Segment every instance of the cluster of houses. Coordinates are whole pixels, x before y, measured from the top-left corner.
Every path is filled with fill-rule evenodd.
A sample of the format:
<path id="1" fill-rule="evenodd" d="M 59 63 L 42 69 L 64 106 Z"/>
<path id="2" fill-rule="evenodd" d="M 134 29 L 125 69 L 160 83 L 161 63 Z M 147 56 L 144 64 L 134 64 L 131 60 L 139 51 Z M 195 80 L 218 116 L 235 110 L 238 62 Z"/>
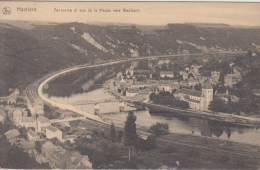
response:
<path id="1" fill-rule="evenodd" d="M 69 135 L 65 132 L 63 132 L 59 129 L 51 124 L 51 121 L 47 118 L 41 115 L 31 117 L 27 117 L 27 112 L 16 109 L 8 116 L 13 115 L 10 118 L 13 123 L 19 127 L 25 127 L 27 130 L 27 140 L 28 140 L 27 144 L 30 144 L 31 146 L 27 152 L 33 154 L 37 153 L 35 149 L 34 143 L 37 141 L 45 142 L 41 148 L 41 152 L 45 159 L 50 164 L 52 168 L 67 169 L 89 169 L 93 167 L 89 160 L 87 155 L 82 155 L 78 152 L 74 151 L 68 151 L 64 149 L 59 146 L 57 146 L 50 142 L 50 139 L 57 138 L 59 142 L 64 142 L 69 141 L 70 143 L 74 143 L 77 137 L 83 134 L 75 135 Z M 21 141 L 24 140 L 18 130 L 19 129 L 11 129 L 5 133 L 7 140 L 12 144 L 21 145 Z"/>
<path id="2" fill-rule="evenodd" d="M 29 129 L 27 133 L 27 138 L 28 140 L 33 142 L 37 141 L 41 141 L 40 140 L 44 142 L 41 147 L 41 153 L 43 157 L 44 157 L 51 167 L 51 168 L 58 169 L 90 169 L 92 168 L 92 164 L 89 160 L 88 156 L 86 155 L 82 155 L 77 151 L 70 151 L 66 150 L 59 146 L 53 144 L 51 141 L 47 141 L 41 140 L 39 136 L 31 129 Z M 17 129 L 13 129 L 6 132 L 5 135 L 8 141 L 12 144 L 18 144 L 18 140 L 21 145 L 21 141 L 22 139 L 18 130 Z M 30 155 L 30 153 L 34 153 L 36 156 L 35 146 L 31 145 L 32 147 L 27 147 L 27 151 Z M 27 144 L 32 144 L 30 143 L 27 142 Z M 22 142 L 25 144 L 26 142 Z"/>
<path id="3" fill-rule="evenodd" d="M 52 125 L 52 122 L 42 114 L 31 114 L 29 110 L 24 108 L 15 107 L 11 107 L 7 113 L 6 113 L 4 109 L 0 108 L 0 121 L 3 122 L 8 117 L 12 123 L 18 127 L 24 127 L 27 132 L 27 141 L 22 137 L 18 129 L 12 129 L 6 132 L 5 135 L 8 141 L 12 144 L 14 144 L 22 147 L 25 152 L 28 152 L 28 154 L 37 155 L 37 151 L 35 149 L 35 141 L 45 142 L 41 148 L 42 155 L 43 155 L 47 162 L 49 162 L 52 168 L 67 169 L 90 169 L 92 166 L 89 160 L 87 155 L 82 155 L 78 152 L 74 151 L 68 151 L 58 146 L 56 146 L 50 142 L 50 139 L 57 138 L 59 142 L 63 143 L 67 141 L 74 143 L 76 138 L 83 134 L 79 134 L 71 135 L 66 133 L 62 131 L 58 128 Z M 75 117 L 75 114 L 68 111 L 64 111 L 61 115 L 62 118 L 68 118 Z"/>
<path id="4" fill-rule="evenodd" d="M 66 150 L 59 146 L 54 145 L 52 142 L 48 141 L 42 145 L 41 150 L 42 155 L 46 158 L 51 166 L 51 168 L 64 169 L 91 169 L 92 167 L 92 165 L 87 155 L 82 155 L 77 151 L 70 151 Z"/>
<path id="5" fill-rule="evenodd" d="M 157 93 L 161 91 L 167 91 L 173 94 L 176 98 L 188 102 L 191 109 L 204 111 L 207 110 L 210 103 L 213 99 L 213 96 L 215 95 L 220 98 L 225 102 L 231 98 L 232 102 L 236 102 L 240 99 L 234 95 L 230 95 L 226 93 L 224 94 L 216 92 L 213 94 L 213 89 L 212 85 L 215 84 L 220 83 L 220 78 L 221 72 L 215 70 L 210 72 L 210 76 L 204 76 L 200 73 L 200 69 L 203 67 L 202 65 L 194 64 L 180 71 L 176 75 L 171 71 L 161 71 L 160 74 L 159 79 L 154 79 L 153 76 L 152 64 L 148 62 L 148 66 L 152 70 L 135 70 L 133 66 L 127 69 L 125 75 L 121 72 L 117 75 L 118 81 L 115 83 L 119 92 L 123 94 L 127 97 L 132 97 L 145 96 L 148 100 L 150 93 Z M 228 74 L 224 76 L 224 85 L 231 87 L 242 79 L 243 70 L 240 67 L 231 65 L 232 70 L 232 74 Z M 169 64 L 171 60 L 165 59 L 158 61 L 157 66 L 161 66 L 165 64 Z M 201 85 L 202 89 L 201 91 L 196 91 L 193 87 L 197 85 Z M 144 78 L 140 80 L 139 77 L 143 77 Z"/>
<path id="6" fill-rule="evenodd" d="M 43 134 L 45 135 L 47 139 L 55 138 L 59 139 L 60 142 L 64 142 L 68 140 L 73 143 L 74 139 L 78 136 L 71 135 L 67 135 L 57 128 L 51 125 L 51 121 L 47 118 L 42 115 L 33 115 L 29 116 L 28 113 L 28 109 L 21 109 L 18 108 L 11 110 L 8 112 L 8 116 L 13 123 L 18 127 L 25 127 L 26 129 L 30 128 L 35 129 L 35 131 L 29 130 L 30 135 L 30 139 L 36 140 L 37 139 L 38 139 L 37 133 Z M 66 118 L 74 117 L 76 115 L 68 111 L 64 111 L 64 112 L 61 117 Z M 31 136 L 32 133 L 34 137 L 35 135 L 35 139 Z"/>
<path id="7" fill-rule="evenodd" d="M 232 73 L 230 74 L 225 75 L 224 80 L 224 85 L 229 87 L 233 87 L 234 85 L 242 80 L 242 75 L 243 75 L 247 72 L 245 71 L 240 67 L 236 66 L 234 66 L 232 70 Z M 231 62 L 231 66 L 233 65 Z"/>

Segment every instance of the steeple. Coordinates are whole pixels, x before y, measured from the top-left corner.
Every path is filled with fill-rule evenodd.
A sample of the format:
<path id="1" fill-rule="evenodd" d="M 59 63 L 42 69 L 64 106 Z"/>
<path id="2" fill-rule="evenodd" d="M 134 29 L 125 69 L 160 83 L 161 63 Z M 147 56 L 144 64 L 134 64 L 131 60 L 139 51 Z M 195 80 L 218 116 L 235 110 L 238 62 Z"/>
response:
<path id="1" fill-rule="evenodd" d="M 209 80 L 210 79 L 207 79 L 202 87 L 202 89 L 213 89 L 213 88 Z"/>

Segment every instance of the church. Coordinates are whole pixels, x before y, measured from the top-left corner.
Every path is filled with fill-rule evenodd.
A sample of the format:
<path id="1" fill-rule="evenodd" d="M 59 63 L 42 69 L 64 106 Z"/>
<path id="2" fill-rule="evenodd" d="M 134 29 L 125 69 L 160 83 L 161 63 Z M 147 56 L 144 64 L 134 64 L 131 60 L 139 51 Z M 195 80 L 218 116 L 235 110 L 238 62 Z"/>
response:
<path id="1" fill-rule="evenodd" d="M 191 109 L 203 111 L 207 111 L 210 103 L 213 99 L 213 88 L 208 80 L 207 80 L 202 87 L 202 91 L 197 91 L 190 89 L 178 89 L 174 94 L 174 96 L 180 100 L 182 100 L 188 102 Z"/>

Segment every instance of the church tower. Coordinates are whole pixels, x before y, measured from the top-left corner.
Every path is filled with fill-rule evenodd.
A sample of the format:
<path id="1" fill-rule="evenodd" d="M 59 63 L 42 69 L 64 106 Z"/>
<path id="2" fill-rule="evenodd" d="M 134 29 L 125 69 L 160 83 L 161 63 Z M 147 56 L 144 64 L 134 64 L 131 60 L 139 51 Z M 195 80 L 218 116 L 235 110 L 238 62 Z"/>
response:
<path id="1" fill-rule="evenodd" d="M 210 103 L 213 99 L 213 87 L 211 85 L 209 80 L 206 80 L 206 81 L 202 87 L 202 92 L 203 98 L 202 96 L 203 100 L 203 109 L 201 110 L 208 110 L 208 107 Z"/>

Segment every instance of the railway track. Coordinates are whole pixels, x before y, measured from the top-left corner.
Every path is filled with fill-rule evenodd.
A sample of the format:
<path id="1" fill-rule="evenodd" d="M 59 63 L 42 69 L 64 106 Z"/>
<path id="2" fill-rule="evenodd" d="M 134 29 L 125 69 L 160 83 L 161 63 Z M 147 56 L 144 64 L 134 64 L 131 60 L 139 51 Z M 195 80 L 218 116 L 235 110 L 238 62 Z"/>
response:
<path id="1" fill-rule="evenodd" d="M 230 153 L 243 156 L 251 157 L 260 159 L 259 148 L 260 150 L 259 146 L 255 153 L 249 151 L 243 150 L 245 151 L 234 149 L 228 148 L 230 147 L 220 148 L 222 147 L 218 145 L 216 146 L 207 146 L 207 145 L 204 141 L 204 145 L 203 142 L 203 138 L 199 145 L 198 141 L 188 140 L 183 140 L 174 138 L 174 140 L 172 137 L 168 137 L 164 136 L 164 137 L 156 140 L 170 143 L 173 143 L 181 145 L 203 149 L 211 150 L 212 151 L 223 152 Z"/>
<path id="2" fill-rule="evenodd" d="M 259 154 L 254 153 L 245 151 L 241 151 L 232 149 L 220 149 L 216 147 L 210 147 L 200 144 L 196 143 L 195 141 L 189 140 L 174 139 L 169 137 L 168 139 L 167 137 L 162 139 L 156 139 L 159 141 L 173 143 L 188 146 L 202 149 L 206 149 L 219 152 L 233 153 L 234 154 L 252 157 L 257 158 L 259 158 Z M 30 85 L 27 87 L 26 92 L 30 94 L 34 100 L 41 99 L 38 94 L 38 89 L 40 84 L 46 80 L 48 78 L 56 74 L 60 73 L 64 71 L 68 71 L 68 69 L 64 69 L 52 73 L 43 77 Z M 116 63 L 120 63 L 126 61 L 130 61 L 146 59 L 153 58 L 151 57 L 142 57 L 144 58 L 126 59 L 109 63 L 105 63 L 90 65 L 87 64 L 85 65 L 76 66 L 72 68 L 70 68 L 72 71 L 88 67 L 91 68 L 99 66 L 107 65 Z M 110 124 L 109 123 L 99 122 L 98 121 L 87 118 L 84 121 L 92 124 L 99 127 L 105 128 L 109 128 Z M 44 104 L 49 105 L 51 109 L 60 111 L 60 109 L 57 109 L 52 106 L 51 103 L 44 101 Z M 138 134 L 141 135 L 145 136 L 149 136 L 150 134 L 145 132 L 139 131 Z M 117 126 L 115 127 L 117 131 L 123 131 L 123 127 L 119 127 Z M 168 56 L 161 56 L 164 57 L 170 57 Z"/>

